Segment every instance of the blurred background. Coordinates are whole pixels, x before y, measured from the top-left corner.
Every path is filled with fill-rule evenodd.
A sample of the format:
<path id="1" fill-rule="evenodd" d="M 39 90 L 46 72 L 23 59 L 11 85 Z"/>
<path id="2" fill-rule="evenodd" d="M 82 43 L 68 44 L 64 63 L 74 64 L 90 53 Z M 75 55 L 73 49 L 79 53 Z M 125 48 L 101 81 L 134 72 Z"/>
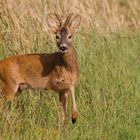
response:
<path id="1" fill-rule="evenodd" d="M 35 0 L 0 0 L 0 59 L 3 59 L 13 55 L 32 53 L 36 53 L 53 52 L 57 50 L 56 48 L 54 36 L 50 31 L 46 22 L 47 16 L 55 11 L 64 18 L 70 13 L 79 14 L 81 15 L 82 19 L 81 25 L 77 33 L 75 33 L 74 42 L 77 53 L 80 70 L 80 79 L 76 89 L 76 97 L 79 113 L 77 124 L 73 125 L 70 120 L 71 102 L 69 106 L 68 119 L 66 127 L 66 131 L 62 129 L 60 124 L 58 96 L 52 92 L 37 90 L 30 90 L 24 91 L 13 103 L 8 103 L 0 108 L 0 139 L 5 140 L 25 139 L 50 140 L 60 139 L 69 140 L 140 140 L 140 0 Z"/>

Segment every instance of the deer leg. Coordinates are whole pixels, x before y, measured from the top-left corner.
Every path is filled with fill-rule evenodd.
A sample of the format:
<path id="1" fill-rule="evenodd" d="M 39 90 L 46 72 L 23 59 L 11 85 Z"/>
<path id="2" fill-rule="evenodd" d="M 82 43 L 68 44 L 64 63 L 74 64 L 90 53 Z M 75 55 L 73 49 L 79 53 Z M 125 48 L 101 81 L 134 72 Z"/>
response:
<path id="1" fill-rule="evenodd" d="M 75 123 L 76 120 L 78 115 L 77 110 L 77 109 L 75 98 L 74 89 L 73 85 L 70 89 L 71 94 L 72 98 L 72 117 L 71 118 L 73 123 Z"/>
<path id="2" fill-rule="evenodd" d="M 66 115 L 68 102 L 68 91 L 64 91 L 66 92 L 59 93 L 59 98 L 61 110 L 61 115 L 62 125 L 64 125 L 66 119 Z"/>
<path id="3" fill-rule="evenodd" d="M 3 88 L 2 89 L 2 93 L 4 97 L 7 101 L 12 101 L 14 99 L 15 93 L 16 93 L 18 89 L 18 85 L 11 83 L 12 84 L 8 83 L 10 84 L 5 84 Z"/>

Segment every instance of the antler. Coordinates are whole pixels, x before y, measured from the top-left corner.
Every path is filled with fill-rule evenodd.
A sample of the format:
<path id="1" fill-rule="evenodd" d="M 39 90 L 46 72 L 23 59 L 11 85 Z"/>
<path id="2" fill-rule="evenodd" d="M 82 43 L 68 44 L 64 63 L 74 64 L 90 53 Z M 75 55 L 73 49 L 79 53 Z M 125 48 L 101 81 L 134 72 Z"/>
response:
<path id="1" fill-rule="evenodd" d="M 70 21 L 73 15 L 73 13 L 72 13 L 70 14 L 69 14 L 65 21 L 64 26 L 68 26 L 72 23 Z"/>
<path id="2" fill-rule="evenodd" d="M 54 14 L 57 19 L 59 22 L 59 26 L 62 26 L 62 20 L 60 16 L 55 12 Z"/>

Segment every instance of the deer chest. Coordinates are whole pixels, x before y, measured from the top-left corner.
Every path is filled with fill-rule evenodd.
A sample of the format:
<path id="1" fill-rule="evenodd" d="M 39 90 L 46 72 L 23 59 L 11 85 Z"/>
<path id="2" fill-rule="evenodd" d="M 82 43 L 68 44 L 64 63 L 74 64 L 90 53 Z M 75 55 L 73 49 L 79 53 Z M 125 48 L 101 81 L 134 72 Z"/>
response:
<path id="1" fill-rule="evenodd" d="M 56 67 L 56 68 L 52 73 L 50 76 L 49 81 L 50 81 L 49 84 L 51 89 L 56 90 L 63 90 L 69 88 L 70 86 L 75 84 L 77 79 L 76 73 L 73 72 L 64 68 Z"/>

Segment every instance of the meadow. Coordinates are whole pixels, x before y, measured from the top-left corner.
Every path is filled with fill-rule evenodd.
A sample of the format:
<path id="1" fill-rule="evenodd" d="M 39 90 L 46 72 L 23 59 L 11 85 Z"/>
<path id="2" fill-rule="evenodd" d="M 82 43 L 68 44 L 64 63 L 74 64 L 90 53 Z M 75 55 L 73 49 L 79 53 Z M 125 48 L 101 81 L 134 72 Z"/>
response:
<path id="1" fill-rule="evenodd" d="M 58 95 L 52 91 L 36 90 L 26 90 L 12 102 L 8 102 L 0 107 L 0 139 L 3 140 L 140 140 L 140 17 L 139 0 L 86 0 L 88 1 L 80 0 L 65 0 L 40 0 L 36 1 L 32 0 L 0 0 L 0 59 L 3 59 L 13 55 L 32 53 L 36 53 L 53 52 L 57 50 L 55 42 L 55 37 L 50 31 L 46 23 L 46 19 L 49 14 L 57 11 L 60 15 L 64 16 L 72 12 L 75 14 L 79 13 L 82 17 L 82 22 L 80 27 L 73 40 L 77 53 L 80 72 L 80 78 L 76 87 L 75 95 L 78 108 L 78 121 L 73 125 L 70 118 L 71 114 L 71 99 L 69 103 L 68 118 L 65 129 L 63 129 L 60 123 L 59 104 Z"/>

